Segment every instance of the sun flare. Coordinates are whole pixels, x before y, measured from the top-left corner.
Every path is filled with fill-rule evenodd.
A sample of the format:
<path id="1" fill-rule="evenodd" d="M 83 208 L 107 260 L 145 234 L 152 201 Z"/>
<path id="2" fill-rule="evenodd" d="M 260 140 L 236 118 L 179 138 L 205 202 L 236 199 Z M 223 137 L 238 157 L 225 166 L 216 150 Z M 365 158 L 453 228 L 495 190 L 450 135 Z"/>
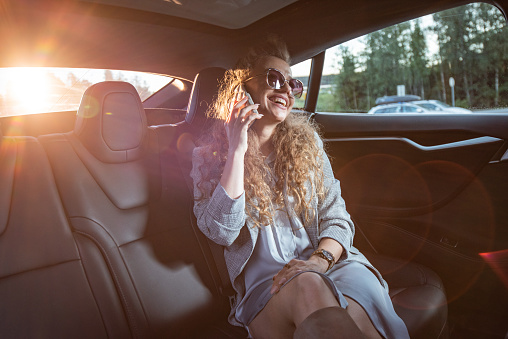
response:
<path id="1" fill-rule="evenodd" d="M 5 74 L 6 90 L 6 99 L 10 101 L 10 105 L 11 109 L 17 111 L 17 114 L 24 114 L 41 112 L 47 109 L 50 104 L 49 99 L 49 83 L 48 76 L 45 70 L 40 68 L 35 68 L 24 67 L 20 68 L 12 68 Z"/>

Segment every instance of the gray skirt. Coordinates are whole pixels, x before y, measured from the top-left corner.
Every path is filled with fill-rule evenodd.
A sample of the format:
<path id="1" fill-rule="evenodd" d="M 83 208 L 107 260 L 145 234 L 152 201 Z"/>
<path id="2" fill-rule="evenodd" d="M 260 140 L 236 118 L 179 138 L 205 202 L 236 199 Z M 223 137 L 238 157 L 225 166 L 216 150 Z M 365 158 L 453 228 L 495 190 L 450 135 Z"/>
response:
<path id="1" fill-rule="evenodd" d="M 386 290 L 381 284 L 377 278 L 367 267 L 360 263 L 354 262 L 340 262 L 333 267 L 331 271 L 325 274 L 314 272 L 320 275 L 331 290 L 342 308 L 346 308 L 348 304 L 344 296 L 356 301 L 365 310 L 371 321 L 380 334 L 385 338 L 409 338 L 408 331 L 404 323 L 396 313 L 394 309 L 390 298 Z M 244 310 L 242 313 L 242 319 L 237 319 L 247 327 L 256 316 L 266 305 L 271 298 L 270 290 L 273 282 L 269 280 L 255 288 L 244 304 Z M 290 281 L 303 272 L 295 275 L 282 286 L 282 288 Z"/>

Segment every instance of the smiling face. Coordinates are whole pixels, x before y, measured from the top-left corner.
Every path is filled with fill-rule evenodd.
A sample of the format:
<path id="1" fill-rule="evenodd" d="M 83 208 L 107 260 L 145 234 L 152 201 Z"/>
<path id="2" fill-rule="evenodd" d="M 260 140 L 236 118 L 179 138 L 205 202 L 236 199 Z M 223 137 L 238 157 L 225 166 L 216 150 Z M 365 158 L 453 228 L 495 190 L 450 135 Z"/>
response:
<path id="1" fill-rule="evenodd" d="M 246 82 L 246 89 L 252 96 L 254 103 L 260 104 L 258 111 L 265 116 L 255 123 L 256 129 L 266 125 L 275 125 L 285 120 L 292 108 L 295 100 L 291 94 L 291 90 L 287 81 L 281 89 L 273 89 L 267 84 L 265 75 L 268 68 L 274 68 L 280 71 L 286 79 L 291 79 L 291 71 L 290 66 L 283 60 L 272 56 L 268 56 L 259 60 L 256 64 L 250 75 L 255 76 L 263 73 L 263 76 L 256 77 Z"/>

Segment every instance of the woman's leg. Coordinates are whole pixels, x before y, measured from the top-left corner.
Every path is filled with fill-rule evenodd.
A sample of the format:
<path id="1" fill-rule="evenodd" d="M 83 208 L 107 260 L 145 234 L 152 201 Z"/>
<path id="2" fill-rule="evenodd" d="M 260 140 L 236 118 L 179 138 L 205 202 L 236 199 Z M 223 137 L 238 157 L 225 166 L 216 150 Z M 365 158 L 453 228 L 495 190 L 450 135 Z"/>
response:
<path id="1" fill-rule="evenodd" d="M 346 310 L 361 331 L 367 338 L 372 339 L 381 339 L 382 337 L 376 329 L 365 311 L 358 303 L 349 297 L 345 297 L 348 303 L 348 306 Z"/>
<path id="2" fill-rule="evenodd" d="M 291 338 L 296 328 L 307 318 L 313 313 L 324 308 L 339 307 L 337 300 L 328 286 L 318 274 L 311 272 L 304 272 L 293 279 L 287 284 L 275 295 L 270 300 L 264 308 L 254 319 L 249 326 L 249 329 L 254 338 L 258 339 L 267 338 Z M 338 331 L 334 331 L 339 339 L 341 335 L 340 330 L 340 318 L 339 321 L 330 324 L 331 327 L 337 327 Z M 343 317 L 347 317 L 350 320 L 347 314 L 343 312 Z"/>
<path id="3" fill-rule="evenodd" d="M 391 301 L 387 291 L 369 268 L 358 262 L 343 262 L 338 264 L 334 271 L 330 273 L 329 277 L 334 281 L 338 289 L 346 298 L 349 304 L 347 311 L 355 321 L 360 328 L 368 337 L 377 338 L 385 336 L 389 338 L 409 338 L 405 324 L 395 312 Z"/>

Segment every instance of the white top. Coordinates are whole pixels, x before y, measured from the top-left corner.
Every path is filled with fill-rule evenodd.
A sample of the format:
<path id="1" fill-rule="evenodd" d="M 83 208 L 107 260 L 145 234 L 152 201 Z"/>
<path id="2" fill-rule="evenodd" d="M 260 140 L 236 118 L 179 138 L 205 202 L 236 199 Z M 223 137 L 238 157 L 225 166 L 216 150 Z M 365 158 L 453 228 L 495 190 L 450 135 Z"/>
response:
<path id="1" fill-rule="evenodd" d="M 305 260 L 309 258 L 314 250 L 310 239 L 299 217 L 293 216 L 290 220 L 285 206 L 276 210 L 274 214 L 273 223 L 267 226 L 261 226 L 256 244 L 252 255 L 245 267 L 245 284 L 246 292 L 237 309 L 236 314 L 238 320 L 243 311 L 245 302 L 256 287 L 265 282 L 272 279 L 283 267 L 286 263 L 295 258 Z M 289 197 L 287 203 L 294 204 L 294 199 Z"/>

